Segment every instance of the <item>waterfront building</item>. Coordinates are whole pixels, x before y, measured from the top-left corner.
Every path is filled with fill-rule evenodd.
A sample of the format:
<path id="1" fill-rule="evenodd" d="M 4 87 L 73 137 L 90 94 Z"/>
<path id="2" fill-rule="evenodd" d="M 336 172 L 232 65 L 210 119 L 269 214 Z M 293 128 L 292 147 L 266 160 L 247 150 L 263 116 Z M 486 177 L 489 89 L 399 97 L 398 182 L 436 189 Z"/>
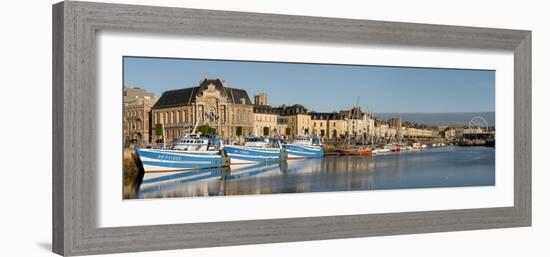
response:
<path id="1" fill-rule="evenodd" d="M 341 116 L 337 119 L 331 119 L 329 122 L 330 126 L 329 131 L 330 131 L 329 136 L 330 139 L 338 139 L 344 137 L 349 133 L 348 130 L 348 121 L 344 119 Z"/>
<path id="2" fill-rule="evenodd" d="M 184 125 L 207 125 L 214 129 L 218 135 L 225 139 L 234 139 L 240 136 L 248 135 L 253 133 L 253 125 L 254 121 L 253 106 L 246 90 L 230 87 L 227 85 L 226 81 L 216 78 L 206 78 L 198 83 L 198 86 L 190 87 L 174 90 L 164 92 L 152 109 L 153 124 L 162 124 L 165 130 L 166 142 L 170 142 L 175 138 L 181 136 L 186 132 L 183 130 Z M 153 132 L 153 139 L 157 139 L 161 137 Z"/>
<path id="3" fill-rule="evenodd" d="M 375 120 L 367 113 L 362 111 L 360 107 L 355 107 L 348 110 L 341 110 L 339 113 L 344 120 L 346 120 L 346 130 L 345 134 L 355 138 L 366 138 L 374 136 Z"/>
<path id="4" fill-rule="evenodd" d="M 390 137 L 389 130 L 389 125 L 387 124 L 379 124 L 379 125 L 375 127 L 375 131 L 374 136 L 377 138 L 386 139 Z"/>
<path id="5" fill-rule="evenodd" d="M 154 93 L 150 92 L 138 87 L 126 87 L 125 85 L 123 95 L 123 102 L 125 103 L 129 103 L 134 101 L 137 99 L 153 99 L 154 97 Z"/>
<path id="6" fill-rule="evenodd" d="M 154 94 L 140 88 L 128 87 L 124 87 L 123 98 L 123 103 L 124 107 L 123 114 L 123 135 L 125 144 L 146 144 L 151 142 L 151 109 L 156 101 Z"/>
<path id="7" fill-rule="evenodd" d="M 280 137 L 286 138 L 287 137 L 289 133 L 288 124 L 288 117 L 287 117 L 279 115 L 277 117 L 277 135 Z"/>
<path id="8" fill-rule="evenodd" d="M 395 137 L 399 139 L 402 138 L 403 138 L 401 118 L 392 118 L 388 120 L 388 124 L 390 128 L 392 128 L 396 130 Z"/>
<path id="9" fill-rule="evenodd" d="M 433 130 L 427 129 L 423 129 L 411 127 L 408 127 L 406 130 L 406 135 L 403 135 L 407 138 L 435 138 L 437 133 Z"/>
<path id="10" fill-rule="evenodd" d="M 279 134 L 277 124 L 278 114 L 275 109 L 268 105 L 267 104 L 267 93 L 261 93 L 254 96 L 253 119 L 254 134 L 258 136 L 274 136 Z"/>
<path id="11" fill-rule="evenodd" d="M 347 130 L 347 121 L 343 119 L 341 115 L 335 112 L 331 113 L 310 112 L 311 119 L 312 125 L 312 133 L 318 135 L 323 138 L 334 139 L 344 136 Z"/>
<path id="12" fill-rule="evenodd" d="M 312 134 L 311 127 L 312 123 L 311 122 L 311 117 L 308 113 L 308 110 L 303 106 L 299 104 L 297 104 L 290 106 L 284 106 L 280 107 L 280 115 L 286 117 L 288 121 L 287 128 L 288 126 L 290 134 L 287 136 L 294 137 L 300 135 L 308 135 Z"/>
<path id="13" fill-rule="evenodd" d="M 446 128 L 444 131 L 444 138 L 448 140 L 454 140 L 456 138 L 457 134 L 455 129 L 453 128 Z"/>

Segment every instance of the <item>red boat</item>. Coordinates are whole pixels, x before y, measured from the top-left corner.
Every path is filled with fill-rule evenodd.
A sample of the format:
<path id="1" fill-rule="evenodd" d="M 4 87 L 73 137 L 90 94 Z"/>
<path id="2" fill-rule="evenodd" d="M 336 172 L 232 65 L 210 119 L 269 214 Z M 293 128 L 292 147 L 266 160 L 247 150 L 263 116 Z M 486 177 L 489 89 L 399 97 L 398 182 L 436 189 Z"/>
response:
<path id="1" fill-rule="evenodd" d="M 396 152 L 400 152 L 400 148 L 399 147 L 395 147 L 391 149 L 393 150 L 391 151 Z"/>
<path id="2" fill-rule="evenodd" d="M 336 151 L 341 155 L 357 155 L 368 156 L 372 155 L 372 150 L 370 149 L 340 149 Z"/>

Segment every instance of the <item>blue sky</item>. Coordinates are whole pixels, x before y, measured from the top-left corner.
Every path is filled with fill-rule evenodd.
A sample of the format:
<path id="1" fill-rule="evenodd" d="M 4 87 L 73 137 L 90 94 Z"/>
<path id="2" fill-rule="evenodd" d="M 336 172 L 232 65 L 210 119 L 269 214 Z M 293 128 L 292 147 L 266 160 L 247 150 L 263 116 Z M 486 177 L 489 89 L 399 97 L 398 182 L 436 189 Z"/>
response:
<path id="1" fill-rule="evenodd" d="M 207 77 L 224 78 L 230 87 L 246 89 L 252 101 L 255 93 L 264 92 L 268 94 L 268 104 L 275 106 L 282 104 L 303 104 L 306 108 L 320 112 L 330 112 L 353 107 L 359 95 L 361 109 L 368 107 L 369 112 L 379 113 L 384 112 L 425 112 L 429 113 L 448 112 L 491 112 L 495 110 L 495 71 L 393 67 L 338 65 L 258 62 L 152 58 L 124 57 L 124 85 L 143 88 L 160 96 L 163 91 L 174 89 L 197 86 L 199 81 Z"/>

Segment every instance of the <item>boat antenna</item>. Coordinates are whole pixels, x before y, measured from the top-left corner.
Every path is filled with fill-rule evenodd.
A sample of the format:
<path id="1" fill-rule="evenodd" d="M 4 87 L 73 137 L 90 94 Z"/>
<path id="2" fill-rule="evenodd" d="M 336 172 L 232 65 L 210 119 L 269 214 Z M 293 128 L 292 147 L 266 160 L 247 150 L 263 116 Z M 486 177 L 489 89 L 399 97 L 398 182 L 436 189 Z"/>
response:
<path id="1" fill-rule="evenodd" d="M 357 96 L 356 108 L 355 113 L 356 119 L 359 119 L 359 96 Z"/>
<path id="2" fill-rule="evenodd" d="M 198 124 L 199 121 L 197 120 L 195 123 L 195 124 L 191 133 L 191 134 L 195 134 L 196 132 L 196 131 Z"/>

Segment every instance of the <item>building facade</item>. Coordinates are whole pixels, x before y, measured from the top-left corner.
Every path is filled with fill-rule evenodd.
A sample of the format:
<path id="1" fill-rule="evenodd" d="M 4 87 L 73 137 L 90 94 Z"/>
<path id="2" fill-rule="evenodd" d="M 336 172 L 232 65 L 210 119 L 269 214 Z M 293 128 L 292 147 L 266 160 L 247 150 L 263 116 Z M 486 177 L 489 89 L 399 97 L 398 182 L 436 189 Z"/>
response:
<path id="1" fill-rule="evenodd" d="M 318 135 L 323 138 L 336 139 L 346 135 L 348 122 L 338 113 L 334 112 L 330 113 L 310 112 L 311 119 L 312 123 L 312 130 L 314 134 Z"/>
<path id="2" fill-rule="evenodd" d="M 290 106 L 284 106 L 280 107 L 280 115 L 286 117 L 288 122 L 287 124 L 290 134 L 286 135 L 292 138 L 299 135 L 312 135 L 311 127 L 312 123 L 311 121 L 311 117 L 308 113 L 308 110 L 304 106 L 297 104 Z"/>
<path id="3" fill-rule="evenodd" d="M 375 122 L 373 118 L 367 113 L 362 111 L 360 107 L 355 107 L 348 110 L 343 110 L 339 112 L 343 119 L 346 120 L 346 127 L 347 129 L 345 135 L 356 138 L 368 138 L 374 136 L 375 130 L 374 131 L 375 126 Z"/>
<path id="4" fill-rule="evenodd" d="M 287 138 L 290 133 L 290 131 L 288 128 L 288 117 L 283 117 L 285 116 L 278 115 L 277 118 L 277 136 L 281 137 L 282 138 Z"/>
<path id="5" fill-rule="evenodd" d="M 166 142 L 170 142 L 174 139 L 187 133 L 184 128 L 187 127 L 207 125 L 215 130 L 218 135 L 225 139 L 232 139 L 242 136 L 252 134 L 254 130 L 254 119 L 253 106 L 247 93 L 246 90 L 229 87 L 224 80 L 218 79 L 207 78 L 199 82 L 198 86 L 168 91 L 164 92 L 152 109 L 153 124 L 161 124 L 165 129 Z M 162 136 L 154 132 L 153 139 L 157 139 Z"/>
<path id="6" fill-rule="evenodd" d="M 417 128 L 410 127 L 406 128 L 406 133 L 404 136 L 404 137 L 409 138 L 415 138 L 413 139 L 420 138 L 432 138 L 436 137 L 437 134 L 436 131 L 427 129 L 423 129 Z"/>
<path id="7" fill-rule="evenodd" d="M 151 142 L 151 110 L 156 101 L 154 94 L 145 90 L 138 88 L 124 87 L 123 100 L 123 131 L 124 141 L 126 145 L 133 144 L 147 144 Z"/>
<path id="8" fill-rule="evenodd" d="M 254 105 L 253 112 L 254 110 L 254 120 L 253 124 L 254 128 L 254 134 L 258 136 L 274 136 L 279 134 L 277 123 L 278 115 L 272 107 L 265 105 Z"/>
<path id="9" fill-rule="evenodd" d="M 392 128 L 396 130 L 396 138 L 403 138 L 403 134 L 401 118 L 392 118 L 388 120 L 388 124 L 390 128 Z"/>

